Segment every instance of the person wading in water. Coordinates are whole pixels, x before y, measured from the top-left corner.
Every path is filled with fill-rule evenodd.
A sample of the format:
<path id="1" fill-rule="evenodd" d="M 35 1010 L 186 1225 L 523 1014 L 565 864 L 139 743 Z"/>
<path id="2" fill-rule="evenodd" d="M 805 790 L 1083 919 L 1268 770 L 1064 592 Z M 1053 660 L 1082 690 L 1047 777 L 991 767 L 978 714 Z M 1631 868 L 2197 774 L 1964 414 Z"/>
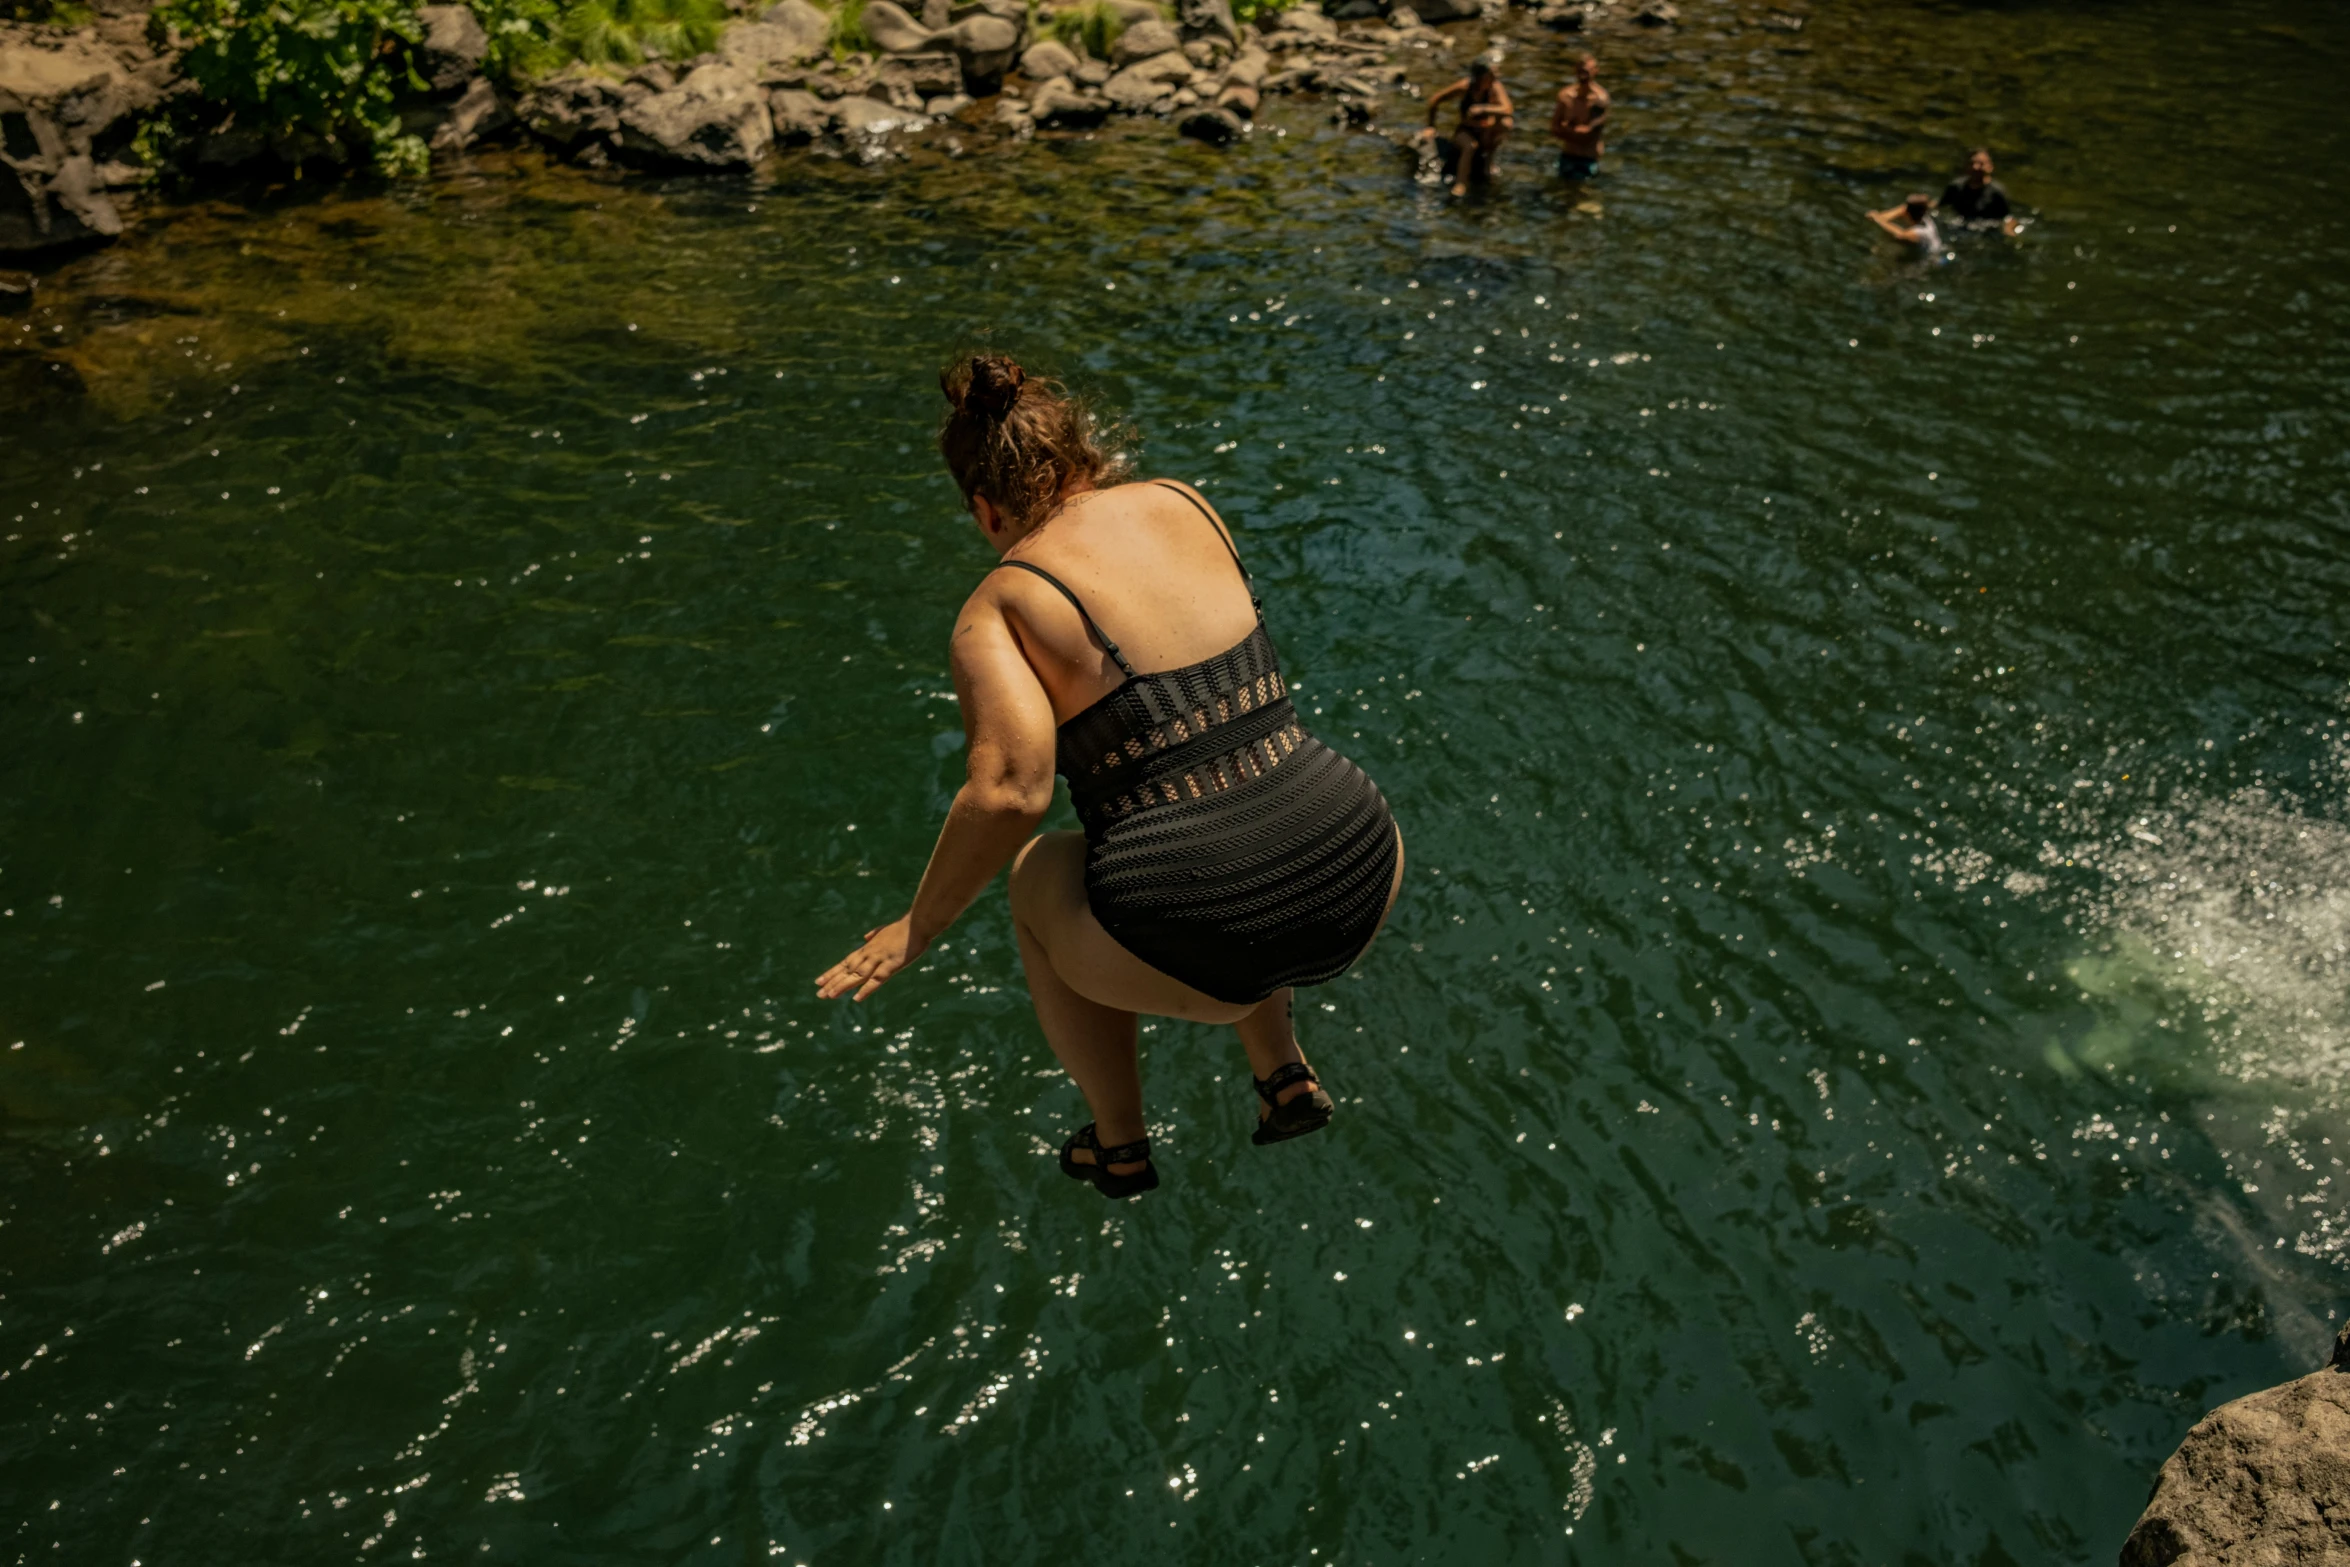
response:
<path id="1" fill-rule="evenodd" d="M 1115 1199 L 1155 1188 L 1137 1058 L 1138 1013 L 1235 1027 L 1257 1083 L 1260 1145 L 1325 1127 L 1334 1105 L 1304 1061 L 1292 1025 L 1292 987 L 1328 982 L 1351 966 L 1376 936 L 1402 883 L 1402 838 L 1382 795 L 1359 768 L 1306 733 L 1293 706 L 1250 579 L 1220 518 L 1194 490 L 1171 479 L 1134 484 L 1101 445 L 1092 417 L 1057 384 L 1028 378 L 1010 357 L 985 353 L 956 361 L 940 378 L 949 403 L 939 445 L 984 537 L 1003 559 L 970 594 L 952 633 L 951 663 L 968 739 L 967 771 L 910 908 L 817 980 L 819 996 L 864 998 L 921 956 L 1010 860 L 1010 903 L 1023 964 L 1041 1029 L 1095 1115 L 1061 1150 L 1061 1169 Z M 1066 777 L 1083 831 L 1032 835 L 1051 804 L 1055 770 Z"/>
<path id="2" fill-rule="evenodd" d="M 1551 130 L 1561 149 L 1559 169 L 1563 180 L 1582 181 L 1595 175 L 1604 152 L 1604 132 L 1612 101 L 1606 89 L 1597 83 L 1597 59 L 1588 53 L 1579 59 L 1575 84 L 1559 91 L 1553 109 Z"/>
<path id="3" fill-rule="evenodd" d="M 1417 139 L 1433 142 L 1440 104 L 1456 96 L 1463 98 L 1459 125 L 1450 141 L 1454 152 L 1451 193 L 1456 197 L 1465 196 L 1472 183 L 1482 184 L 1491 179 L 1499 149 L 1514 124 L 1514 106 L 1490 59 L 1481 56 L 1471 64 L 1468 76 L 1436 92 L 1427 99 L 1427 123 Z"/>

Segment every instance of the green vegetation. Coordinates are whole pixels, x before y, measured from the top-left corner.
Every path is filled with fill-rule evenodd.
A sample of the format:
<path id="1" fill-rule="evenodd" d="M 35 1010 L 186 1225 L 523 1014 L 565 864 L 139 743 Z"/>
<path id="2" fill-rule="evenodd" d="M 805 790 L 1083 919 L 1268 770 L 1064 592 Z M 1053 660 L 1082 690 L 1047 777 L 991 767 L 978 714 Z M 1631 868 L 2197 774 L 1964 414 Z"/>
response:
<path id="1" fill-rule="evenodd" d="M 95 13 L 92 7 L 78 0 L 0 0 L 0 21 L 15 21 L 62 26 L 81 26 L 93 21 Z"/>
<path id="2" fill-rule="evenodd" d="M 863 27 L 864 0 L 836 0 L 831 8 L 826 37 L 827 47 L 835 59 L 843 59 L 856 52 L 873 50 L 873 46 Z"/>
<path id="3" fill-rule="evenodd" d="M 1063 5 L 1042 25 L 1044 35 L 1084 54 L 1103 59 L 1108 59 L 1112 44 L 1125 29 L 1126 22 L 1106 0 L 1083 0 L 1083 4 Z"/>
<path id="4" fill-rule="evenodd" d="M 396 0 L 163 0 L 153 21 L 176 32 L 188 46 L 181 68 L 208 101 L 231 109 L 241 126 L 274 138 L 315 138 L 322 153 L 360 153 L 391 174 L 418 167 L 426 152 L 421 143 L 400 134 L 393 103 L 399 86 L 416 80 L 409 51 L 422 34 L 413 8 Z"/>
<path id="5" fill-rule="evenodd" d="M 552 27 L 552 39 L 564 57 L 593 65 L 634 65 L 650 58 L 685 60 L 713 49 L 730 12 L 723 0 L 579 0 L 561 11 Z"/>
<path id="6" fill-rule="evenodd" d="M 1267 23 L 1302 0 L 1231 0 L 1231 6 L 1235 20 L 1240 23 Z"/>

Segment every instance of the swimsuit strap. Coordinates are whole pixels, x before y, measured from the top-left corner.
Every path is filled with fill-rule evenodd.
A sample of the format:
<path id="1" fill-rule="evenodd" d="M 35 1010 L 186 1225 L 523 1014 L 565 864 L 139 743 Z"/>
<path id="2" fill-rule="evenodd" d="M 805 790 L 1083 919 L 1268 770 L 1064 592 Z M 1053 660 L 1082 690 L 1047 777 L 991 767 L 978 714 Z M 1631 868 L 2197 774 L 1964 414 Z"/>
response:
<path id="1" fill-rule="evenodd" d="M 1024 561 L 1004 560 L 1000 566 L 1024 570 L 1042 579 L 1060 592 L 1076 610 L 1091 636 L 1101 645 L 1124 675 L 1130 679 L 1137 678 L 1137 672 L 1128 662 L 1116 644 L 1103 633 L 1076 594 L 1056 577 L 1042 568 Z"/>
<path id="2" fill-rule="evenodd" d="M 1167 481 L 1152 481 L 1155 487 L 1167 488 L 1192 504 L 1211 524 L 1220 540 L 1225 543 L 1249 593 L 1259 624 L 1263 622 L 1262 604 L 1254 588 L 1253 578 L 1239 556 L 1230 535 L 1224 526 L 1194 494 Z"/>

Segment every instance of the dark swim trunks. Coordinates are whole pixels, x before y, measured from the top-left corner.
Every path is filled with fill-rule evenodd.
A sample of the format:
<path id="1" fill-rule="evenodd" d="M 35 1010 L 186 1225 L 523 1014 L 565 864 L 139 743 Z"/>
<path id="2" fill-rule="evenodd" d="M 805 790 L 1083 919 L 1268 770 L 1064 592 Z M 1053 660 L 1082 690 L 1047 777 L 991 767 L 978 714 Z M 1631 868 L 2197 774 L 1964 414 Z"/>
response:
<path id="1" fill-rule="evenodd" d="M 1559 172 L 1562 179 L 1573 181 L 1587 180 L 1597 174 L 1599 159 L 1561 152 L 1559 163 Z"/>

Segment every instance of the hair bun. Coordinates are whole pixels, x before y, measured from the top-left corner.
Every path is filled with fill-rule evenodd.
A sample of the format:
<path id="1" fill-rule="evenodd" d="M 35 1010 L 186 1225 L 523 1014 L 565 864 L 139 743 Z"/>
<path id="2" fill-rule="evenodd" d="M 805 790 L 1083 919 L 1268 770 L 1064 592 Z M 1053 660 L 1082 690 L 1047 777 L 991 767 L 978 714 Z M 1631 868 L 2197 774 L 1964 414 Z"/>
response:
<path id="1" fill-rule="evenodd" d="M 1026 377 L 1020 365 L 1006 355 L 976 355 L 970 365 L 969 378 L 959 405 L 963 411 L 991 421 L 1006 417 L 1019 398 Z"/>

